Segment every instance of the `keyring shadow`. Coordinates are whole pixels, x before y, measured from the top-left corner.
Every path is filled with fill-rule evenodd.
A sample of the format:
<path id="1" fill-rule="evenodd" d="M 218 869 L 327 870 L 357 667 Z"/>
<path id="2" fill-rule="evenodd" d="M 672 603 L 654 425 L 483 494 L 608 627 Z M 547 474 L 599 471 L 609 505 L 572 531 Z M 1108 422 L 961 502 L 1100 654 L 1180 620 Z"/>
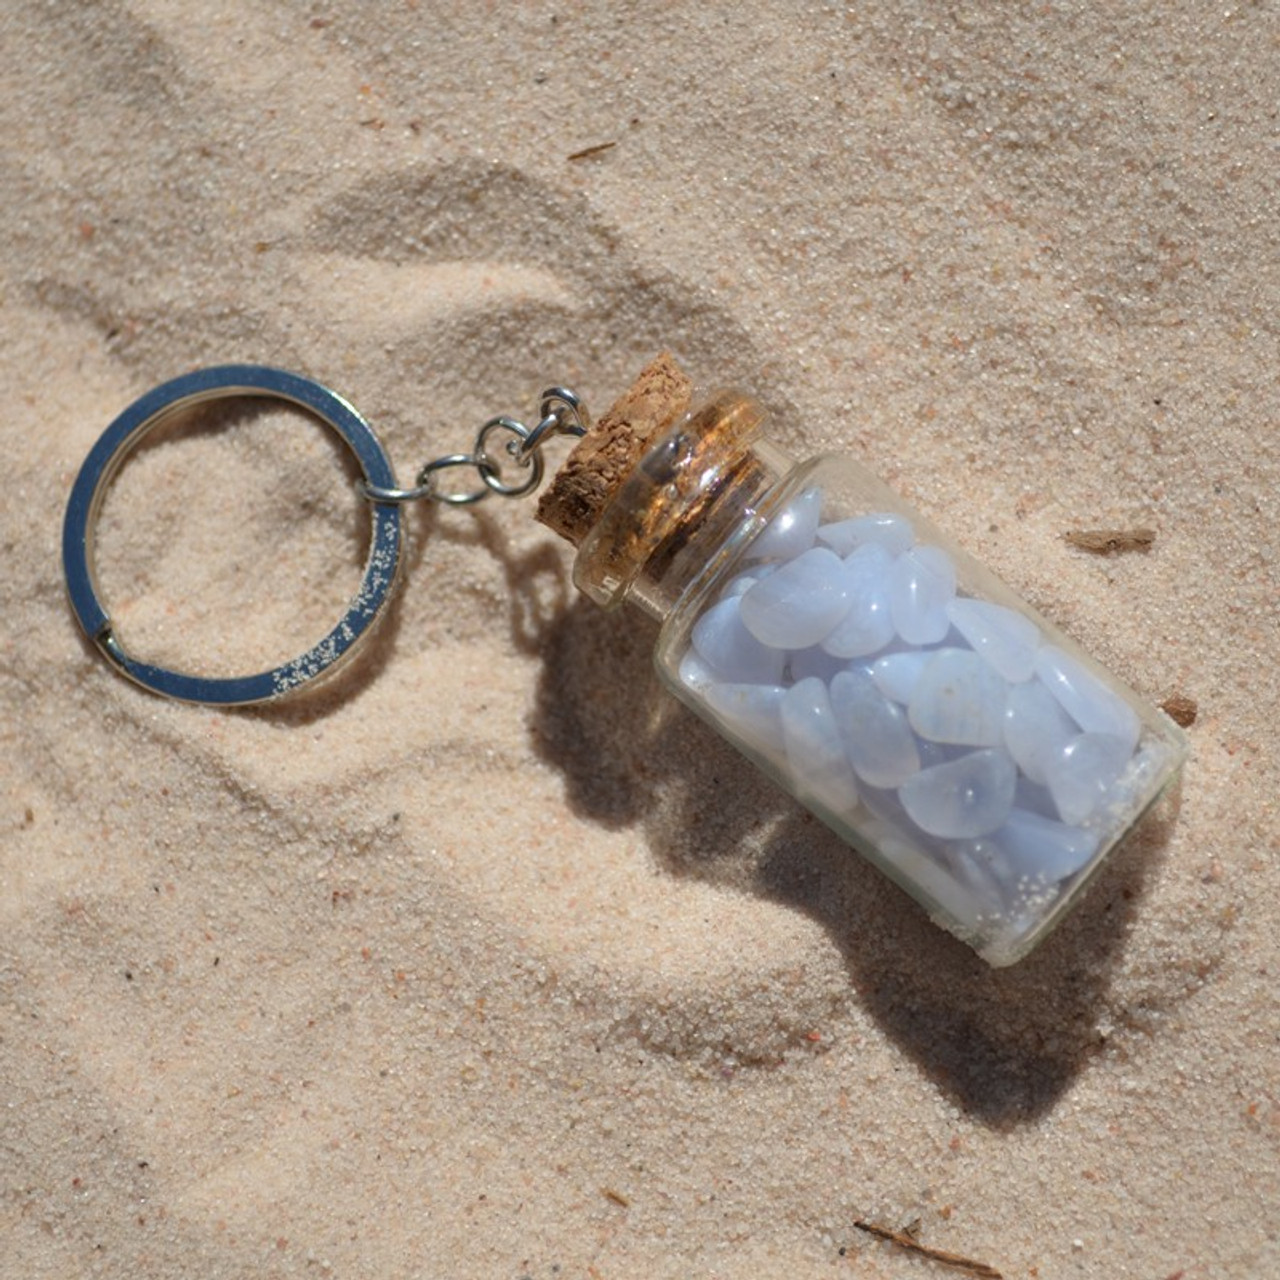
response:
<path id="1" fill-rule="evenodd" d="M 565 572 L 563 553 L 553 544 L 542 538 L 526 551 L 516 551 L 502 521 L 483 507 L 470 509 L 465 519 L 450 519 L 450 512 L 438 503 L 418 502 L 409 505 L 399 586 L 379 623 L 353 653 L 357 656 L 327 676 L 291 693 L 287 699 L 246 708 L 247 713 L 281 724 L 304 725 L 322 719 L 350 702 L 382 675 L 402 638 L 405 589 L 422 570 L 428 557 L 453 560 L 466 548 L 480 548 L 503 575 L 510 638 L 517 651 L 534 658 L 542 654 L 546 633 L 568 608 L 573 592 Z"/>
<path id="2" fill-rule="evenodd" d="M 938 1088 L 984 1124 L 1003 1129 L 1029 1123 L 1049 1111 L 1106 1040 L 1097 1018 L 1150 876 L 1161 860 L 1176 817 L 1176 795 L 1163 803 L 1105 866 L 1083 901 L 1035 953 L 1010 968 L 995 970 L 926 918 L 925 912 L 661 688 L 649 665 L 656 630 L 634 619 L 609 617 L 580 600 L 557 617 L 542 638 L 543 666 L 532 730 L 536 751 L 564 774 L 569 805 L 582 818 L 610 829 L 639 826 L 660 866 L 671 875 L 729 884 L 805 912 L 822 925 L 839 949 L 854 997 Z"/>

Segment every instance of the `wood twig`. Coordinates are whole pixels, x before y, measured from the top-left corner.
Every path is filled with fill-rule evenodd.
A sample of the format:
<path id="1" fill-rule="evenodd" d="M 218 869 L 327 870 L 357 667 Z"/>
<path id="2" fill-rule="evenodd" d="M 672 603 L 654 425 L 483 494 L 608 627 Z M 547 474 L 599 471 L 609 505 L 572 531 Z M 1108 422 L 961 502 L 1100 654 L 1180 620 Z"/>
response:
<path id="1" fill-rule="evenodd" d="M 589 158 L 612 149 L 618 145 L 616 141 L 608 141 L 584 148 L 567 155 L 567 160 L 573 162 Z"/>
<path id="2" fill-rule="evenodd" d="M 866 1233 L 891 1243 L 946 1266 L 965 1271 L 982 1280 L 1002 1280 L 1002 1273 L 990 1265 L 947 1250 L 940 1249 L 923 1244 L 907 1233 L 863 1220 L 855 1220 L 854 1226 Z"/>
<path id="3" fill-rule="evenodd" d="M 1156 530 L 1145 527 L 1129 529 L 1086 529 L 1069 531 L 1062 536 L 1069 545 L 1095 554 L 1106 555 L 1137 551 L 1149 551 L 1155 540 Z"/>

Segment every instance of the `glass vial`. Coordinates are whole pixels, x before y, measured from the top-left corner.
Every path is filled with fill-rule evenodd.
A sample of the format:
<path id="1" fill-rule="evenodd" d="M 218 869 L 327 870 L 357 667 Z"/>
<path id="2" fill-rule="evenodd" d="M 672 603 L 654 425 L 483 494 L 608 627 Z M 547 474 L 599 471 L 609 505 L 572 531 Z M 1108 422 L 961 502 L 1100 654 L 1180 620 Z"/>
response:
<path id="1" fill-rule="evenodd" d="M 975 560 L 851 459 L 827 456 L 795 465 L 762 435 L 765 414 L 754 400 L 731 391 L 711 398 L 662 434 L 618 484 L 579 546 L 574 572 L 576 585 L 603 607 L 633 603 L 661 622 L 656 669 L 678 697 L 922 904 L 933 919 L 998 967 L 1020 959 L 1052 928 L 1105 858 L 1173 779 L 1186 754 L 1183 736 L 1169 720 L 1102 668 Z"/>

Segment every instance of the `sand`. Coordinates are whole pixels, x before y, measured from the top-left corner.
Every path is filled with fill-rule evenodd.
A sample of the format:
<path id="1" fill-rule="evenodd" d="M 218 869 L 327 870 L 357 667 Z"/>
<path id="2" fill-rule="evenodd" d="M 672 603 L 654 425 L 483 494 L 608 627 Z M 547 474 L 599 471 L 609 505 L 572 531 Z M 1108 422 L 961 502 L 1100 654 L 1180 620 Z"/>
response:
<path id="1" fill-rule="evenodd" d="M 901 1229 L 1016 1277 L 1252 1278 L 1280 1272 L 1280 879 L 1276 806 L 1280 268 L 1275 98 L 1280 32 L 1274 5 L 558 4 L 17 3 L 0 15 L 0 377 L 6 390 L 0 678 L 0 1277 L 918 1277 L 957 1274 L 856 1229 L 859 1218 Z M 77 633 L 60 580 L 61 513 L 81 458 L 112 416 L 153 384 L 202 364 L 250 360 L 295 369 L 338 389 L 376 423 L 406 482 L 425 459 L 464 448 L 490 414 L 533 415 L 542 387 L 565 381 L 601 410 L 665 346 L 706 386 L 742 385 L 764 398 L 786 449 L 856 454 L 1147 697 L 1196 700 L 1184 782 L 1041 951 L 994 973 L 663 695 L 650 672 L 651 626 L 575 598 L 567 549 L 518 501 L 412 515 L 405 590 L 357 669 L 330 687 L 273 709 L 228 712 L 161 701 L 116 676 Z M 360 574 L 363 526 L 338 449 L 300 415 L 239 405 L 157 440 L 125 468 L 102 515 L 101 578 L 122 635 L 152 659 L 227 674 L 293 655 L 336 618 Z M 1154 528 L 1150 549 L 1099 556 L 1062 540 L 1074 528 Z"/>

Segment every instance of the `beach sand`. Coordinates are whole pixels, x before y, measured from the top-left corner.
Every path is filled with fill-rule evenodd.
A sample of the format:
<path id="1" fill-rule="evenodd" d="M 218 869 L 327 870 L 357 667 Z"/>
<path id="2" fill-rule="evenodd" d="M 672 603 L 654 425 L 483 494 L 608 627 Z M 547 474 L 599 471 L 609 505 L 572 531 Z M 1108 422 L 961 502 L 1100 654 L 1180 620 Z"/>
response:
<path id="1" fill-rule="evenodd" d="M 6 389 L 0 666 L 0 1277 L 917 1277 L 958 1274 L 857 1229 L 858 1219 L 902 1229 L 1015 1277 L 1254 1278 L 1280 1273 L 1280 878 L 1276 811 L 1280 258 L 1275 6 L 634 4 L 15 3 L 0 18 L 0 381 Z M 330 685 L 268 709 L 222 711 L 164 701 L 116 677 L 75 628 L 61 580 L 61 515 L 79 463 L 110 419 L 153 384 L 203 364 L 246 361 L 299 370 L 344 394 L 376 425 L 406 482 L 427 458 L 466 449 L 484 418 L 533 415 L 543 386 L 567 382 L 600 411 L 665 347 L 705 386 L 742 385 L 768 404 L 779 444 L 798 456 L 845 450 L 876 471 L 1145 696 L 1198 704 L 1183 781 L 1038 953 L 993 972 L 661 692 L 649 668 L 653 626 L 575 596 L 570 549 L 533 522 L 530 500 L 411 513 L 407 577 L 390 617 L 354 667 Z M 210 675 L 287 659 L 327 630 L 359 580 L 364 523 L 337 446 L 300 414 L 232 405 L 148 446 L 125 467 L 103 511 L 99 569 L 120 632 L 138 653 Z M 1150 549 L 1101 557 L 1065 543 L 1068 530 L 1152 527 Z"/>

